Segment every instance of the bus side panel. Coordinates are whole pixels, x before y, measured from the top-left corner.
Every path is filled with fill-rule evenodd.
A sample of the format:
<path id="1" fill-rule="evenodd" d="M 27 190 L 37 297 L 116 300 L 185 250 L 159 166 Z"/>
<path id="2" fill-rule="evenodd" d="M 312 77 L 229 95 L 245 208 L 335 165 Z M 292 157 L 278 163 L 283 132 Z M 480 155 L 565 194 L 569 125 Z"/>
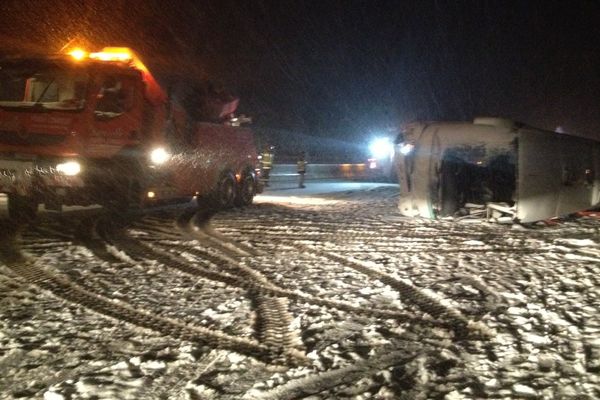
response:
<path id="1" fill-rule="evenodd" d="M 593 160 L 598 153 L 598 143 L 593 141 L 561 134 L 527 129 L 519 132 L 518 155 L 518 186 L 517 219 L 523 222 L 531 222 L 564 215 L 593 207 L 596 195 L 594 171 L 598 161 Z"/>

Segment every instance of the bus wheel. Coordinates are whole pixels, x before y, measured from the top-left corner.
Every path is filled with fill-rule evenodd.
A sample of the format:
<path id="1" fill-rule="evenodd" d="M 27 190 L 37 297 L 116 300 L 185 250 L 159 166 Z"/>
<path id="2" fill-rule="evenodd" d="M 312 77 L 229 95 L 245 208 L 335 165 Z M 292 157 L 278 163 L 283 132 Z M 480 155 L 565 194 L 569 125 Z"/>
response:
<path id="1" fill-rule="evenodd" d="M 229 208 L 233 205 L 236 193 L 235 192 L 235 181 L 233 176 L 229 173 L 222 175 L 218 182 L 216 190 L 214 194 L 214 199 L 217 207 L 221 209 Z"/>
<path id="2" fill-rule="evenodd" d="M 256 188 L 255 181 L 254 177 L 250 174 L 246 174 L 240 183 L 239 189 L 235 199 L 235 205 L 239 207 L 247 206 L 252 204 L 254 196 L 256 195 Z"/>
<path id="3" fill-rule="evenodd" d="M 9 196 L 8 203 L 8 209 L 9 217 L 13 220 L 20 222 L 30 222 L 34 220 L 36 216 L 37 212 L 38 204 L 34 199 L 27 197 L 13 194 Z"/>

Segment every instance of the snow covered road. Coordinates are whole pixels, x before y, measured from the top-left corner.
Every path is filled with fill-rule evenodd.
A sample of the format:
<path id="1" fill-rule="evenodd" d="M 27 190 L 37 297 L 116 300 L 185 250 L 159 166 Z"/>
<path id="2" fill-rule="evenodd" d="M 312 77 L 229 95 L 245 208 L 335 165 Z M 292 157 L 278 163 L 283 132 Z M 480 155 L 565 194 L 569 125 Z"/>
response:
<path id="1" fill-rule="evenodd" d="M 350 399 L 600 398 L 600 220 L 587 217 L 525 227 L 407 219 L 396 213 L 397 185 L 347 183 L 321 188 L 316 184 L 306 190 L 276 187 L 257 197 L 255 206 L 211 214 L 175 209 L 158 211 L 130 223 L 119 223 L 100 216 L 61 221 L 51 218 L 31 227 L 4 226 L 0 272 L 0 398 L 89 399 Z"/>

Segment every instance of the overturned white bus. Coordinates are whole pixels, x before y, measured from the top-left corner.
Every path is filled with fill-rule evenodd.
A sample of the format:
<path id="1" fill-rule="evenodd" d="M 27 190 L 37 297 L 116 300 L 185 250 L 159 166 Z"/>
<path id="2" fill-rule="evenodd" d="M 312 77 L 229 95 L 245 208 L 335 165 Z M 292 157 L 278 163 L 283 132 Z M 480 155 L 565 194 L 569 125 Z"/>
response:
<path id="1" fill-rule="evenodd" d="M 452 217 L 457 218 L 470 218 L 479 217 L 501 221 L 531 222 L 565 215 L 600 206 L 600 179 L 597 175 L 600 170 L 600 142 L 596 141 L 538 129 L 508 120 L 496 118 L 476 118 L 473 123 L 459 122 L 410 123 L 396 139 L 395 164 L 400 186 L 399 210 L 403 215 L 430 218 Z"/>

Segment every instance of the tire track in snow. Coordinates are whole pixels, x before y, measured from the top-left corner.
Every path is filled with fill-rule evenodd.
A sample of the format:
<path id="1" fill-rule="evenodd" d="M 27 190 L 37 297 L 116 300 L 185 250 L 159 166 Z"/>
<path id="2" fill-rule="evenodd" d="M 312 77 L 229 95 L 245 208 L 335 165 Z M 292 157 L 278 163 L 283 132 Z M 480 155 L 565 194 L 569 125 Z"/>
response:
<path id="1" fill-rule="evenodd" d="M 263 296 L 260 291 L 250 290 L 248 293 L 256 312 L 255 330 L 261 343 L 283 348 L 293 348 L 300 351 L 304 351 L 300 337 L 290 329 L 294 317 L 287 311 L 288 307 L 287 298 Z M 227 255 L 233 257 L 237 257 L 250 255 L 255 251 L 237 243 L 227 240 L 208 228 L 197 231 L 190 226 L 191 222 L 196 216 L 185 212 L 179 219 L 177 224 L 182 231 L 209 246 L 216 247 Z M 255 280 L 266 286 L 271 285 L 264 277 L 257 273 L 252 273 L 245 271 L 248 278 Z M 156 230 L 160 232 L 167 232 L 159 226 Z M 214 257 L 210 258 L 213 263 L 217 261 Z"/>
<path id="2" fill-rule="evenodd" d="M 365 263 L 347 256 L 343 256 L 329 251 L 322 250 L 315 246 L 306 245 L 301 243 L 307 241 L 296 238 L 293 240 L 288 240 L 278 238 L 279 242 L 288 243 L 309 253 L 315 254 L 341 264 L 380 281 L 396 290 L 400 295 L 403 301 L 417 307 L 430 315 L 437 320 L 448 322 L 452 330 L 460 337 L 466 337 L 470 334 L 480 335 L 485 337 L 489 337 L 493 336 L 493 332 L 480 322 L 473 321 L 464 316 L 459 310 L 444 305 L 439 301 L 419 288 L 408 282 L 393 277 L 370 266 Z M 205 225 L 209 225 L 210 221 L 206 220 Z M 321 225 L 317 224 L 317 229 Z M 321 240 L 320 245 L 324 244 Z"/>
<path id="3" fill-rule="evenodd" d="M 255 329 L 261 342 L 281 347 L 295 348 L 304 352 L 306 351 L 299 333 L 292 329 L 293 315 L 288 311 L 289 306 L 287 297 L 279 297 L 265 296 L 259 291 L 251 290 L 250 293 L 254 306 L 257 311 Z M 208 211 L 199 211 L 190 219 L 186 222 L 179 220 L 179 228 L 203 243 L 215 245 L 226 254 L 234 257 L 255 256 L 259 254 L 255 249 L 229 239 L 215 231 L 209 224 L 212 213 Z M 257 282 L 269 289 L 278 289 L 268 279 L 258 272 L 246 267 L 237 261 L 228 265 L 236 265 L 239 273 L 251 280 Z"/>
<path id="4" fill-rule="evenodd" d="M 233 286 L 260 293 L 268 297 L 283 297 L 296 301 L 374 318 L 394 319 L 400 322 L 412 322 L 427 326 L 432 326 L 433 321 L 408 313 L 392 309 L 367 309 L 355 306 L 346 302 L 330 300 L 293 290 L 284 289 L 271 283 L 260 273 L 238 262 L 227 254 L 215 253 L 193 247 L 188 244 L 171 243 L 167 240 L 155 240 L 151 237 L 136 239 L 125 236 L 120 237 L 117 242 L 113 243 L 114 237 L 108 241 L 115 245 L 124 256 L 128 257 L 130 262 L 136 263 L 134 259 L 144 259 L 149 258 L 157 261 L 167 267 L 176 268 L 183 272 L 209 280 L 221 282 Z M 181 253 L 187 253 L 199 259 L 197 264 L 192 265 L 189 260 L 182 257 Z M 206 262 L 214 264 L 218 269 L 198 265 Z M 223 269 L 227 269 L 232 272 L 222 272 Z M 231 248 L 227 248 L 230 255 Z"/>
<path id="5" fill-rule="evenodd" d="M 257 228 L 241 228 L 239 231 L 260 235 L 264 238 L 259 239 L 253 238 L 253 240 L 262 245 L 270 245 L 274 242 L 287 243 L 294 241 L 300 240 L 299 237 L 305 237 L 301 240 L 308 240 L 321 241 L 325 240 L 330 241 L 334 239 L 349 246 L 372 246 L 376 251 L 397 250 L 401 249 L 403 254 L 420 254 L 431 249 L 432 243 L 432 239 L 427 237 L 419 238 L 412 236 L 393 237 L 393 239 L 385 238 L 380 235 L 368 234 L 325 233 L 312 230 L 299 231 L 291 235 L 287 230 L 265 229 L 265 231 L 261 231 Z M 440 249 L 436 249 L 436 253 L 452 254 L 469 253 L 507 253 L 530 254 L 538 254 L 541 252 L 535 249 L 517 248 L 506 246 L 500 247 L 492 245 L 485 245 L 487 246 L 467 247 L 453 246 L 452 248 Z M 443 238 L 458 238 L 458 235 Z M 434 237 L 438 239 L 444 235 Z M 228 233 L 225 228 L 225 233 Z"/>
<path id="6" fill-rule="evenodd" d="M 250 390 L 241 398 L 244 400 L 292 400 L 311 396 L 344 384 L 350 384 L 359 380 L 362 378 L 373 375 L 387 368 L 408 363 L 416 357 L 419 352 L 413 351 L 403 350 L 405 351 L 396 351 L 386 352 L 367 359 L 356 362 L 349 366 L 309 375 L 305 377 L 292 380 L 285 383 L 270 390 L 262 392 L 257 390 Z"/>
<path id="7" fill-rule="evenodd" d="M 215 280 L 249 290 L 259 291 L 267 296 L 284 297 L 292 300 L 347 312 L 353 314 L 376 318 L 395 319 L 401 322 L 421 322 L 426 325 L 430 325 L 432 321 L 428 321 L 414 315 L 398 311 L 391 308 L 376 308 L 367 309 L 355 306 L 346 302 L 329 300 L 294 290 L 285 289 L 273 284 L 267 287 L 258 282 L 247 281 L 245 274 L 249 271 L 256 272 L 256 271 L 238 263 L 225 255 L 220 255 L 186 245 L 168 243 L 163 246 L 154 244 L 154 249 L 159 248 L 171 257 L 177 262 L 179 258 L 174 254 L 185 252 L 198 258 L 199 263 L 210 263 L 219 267 L 219 271 L 195 265 L 186 267 L 182 271 L 211 280 Z M 171 266 L 182 267 L 176 263 Z M 221 272 L 224 268 L 230 272 Z"/>
<path id="8" fill-rule="evenodd" d="M 107 316 L 158 332 L 162 334 L 188 341 L 237 352 L 257 358 L 266 362 L 282 362 L 294 365 L 305 362 L 304 357 L 298 353 L 282 351 L 253 341 L 228 335 L 224 333 L 204 328 L 189 325 L 176 319 L 162 317 L 120 301 L 113 300 L 89 291 L 77 284 L 62 276 L 41 268 L 32 261 L 9 263 L 8 267 L 27 281 L 51 292 L 56 296 Z"/>
<path id="9" fill-rule="evenodd" d="M 427 233 L 423 228 L 415 228 L 402 226 L 391 228 L 370 225 L 368 220 L 363 222 L 344 222 L 343 227 L 339 226 L 339 221 L 325 222 L 320 220 L 316 222 L 295 218 L 278 219 L 271 217 L 268 221 L 249 218 L 234 217 L 230 222 L 234 223 L 239 222 L 235 229 L 243 233 L 274 235 L 284 235 L 293 230 L 295 234 L 302 234 L 310 236 L 331 237 L 342 240 L 348 239 L 363 240 L 370 240 L 376 237 L 380 239 L 384 238 L 393 243 L 404 243 L 405 239 L 424 242 L 440 238 L 464 240 L 465 237 L 479 239 L 483 236 L 489 238 L 491 234 L 471 233 L 465 233 L 460 231 L 436 232 Z M 365 228 L 369 228 L 370 232 L 365 232 Z"/>
<path id="10" fill-rule="evenodd" d="M 38 267 L 33 260 L 28 260 L 21 254 L 15 238 L 11 238 L 15 245 L 5 247 L 11 250 L 10 256 L 4 255 L 3 259 L 8 260 L 7 264 L 11 271 L 26 279 L 27 283 L 32 283 L 52 292 L 56 296 L 106 315 L 169 335 L 202 343 L 207 345 L 239 352 L 269 362 L 297 364 L 305 361 L 301 352 L 293 349 L 289 351 L 282 346 L 289 341 L 281 340 L 282 333 L 275 328 L 276 340 L 267 341 L 263 344 L 245 339 L 240 339 L 215 330 L 191 326 L 181 320 L 154 315 L 150 312 L 139 310 L 125 302 L 107 298 L 92 291 L 63 276 Z M 97 242 L 92 246 L 95 250 L 103 244 L 102 240 L 93 237 L 98 220 L 94 220 L 92 224 L 84 224 L 84 231 L 78 231 L 84 244 L 90 245 L 90 241 Z M 57 233 L 59 237 L 69 238 L 68 234 L 46 229 L 42 229 L 45 234 Z M 268 318 L 279 320 L 271 310 Z M 281 308 L 276 308 L 277 312 L 282 313 Z"/>
<path id="11" fill-rule="evenodd" d="M 317 305 L 324 305 L 328 304 L 341 310 L 364 314 L 364 315 L 371 316 L 393 318 L 394 311 L 390 309 L 384 309 L 380 310 L 374 309 L 367 310 L 357 307 L 347 307 L 344 303 L 338 302 L 327 301 L 308 295 L 301 294 L 298 298 Z M 237 271 L 235 272 L 240 272 L 245 276 L 256 278 L 263 282 L 269 282 L 266 277 L 258 272 L 240 263 L 230 262 L 229 265 L 234 266 Z M 210 235 L 210 232 L 216 232 L 212 226 L 209 218 L 205 218 L 202 222 L 201 230 L 203 235 Z M 274 290 L 280 293 L 287 292 L 291 294 L 286 297 L 297 297 L 300 295 L 296 292 L 292 292 L 284 290 L 270 283 L 268 283 L 267 290 Z M 395 317 L 401 321 L 405 319 L 408 315 L 397 312 Z M 228 243 L 236 243 L 231 239 L 227 238 Z M 414 322 L 417 319 L 413 317 L 408 318 Z M 431 321 L 424 321 L 421 319 L 422 322 L 427 323 Z M 219 234 L 219 237 L 224 236 Z"/>
<path id="12" fill-rule="evenodd" d="M 287 299 L 269 295 L 265 296 L 263 291 L 257 289 L 252 285 L 240 285 L 237 278 L 231 275 L 213 272 L 189 265 L 189 260 L 185 260 L 172 254 L 169 250 L 155 244 L 150 247 L 137 240 L 130 237 L 123 231 L 116 233 L 112 230 L 109 235 L 104 231 L 103 236 L 111 238 L 107 240 L 134 259 L 141 259 L 149 257 L 167 267 L 174 268 L 189 274 L 243 288 L 248 291 L 250 300 L 256 305 L 256 330 L 258 338 L 264 345 L 277 349 L 281 352 L 289 351 L 300 352 L 304 350 L 299 336 L 289 328 L 293 319 L 287 310 Z M 264 278 L 258 277 L 263 285 L 267 286 L 270 284 Z M 257 280 L 257 276 L 249 276 L 255 280 Z"/>
<path id="13" fill-rule="evenodd" d="M 258 272 L 240 263 L 236 259 L 249 253 L 243 250 L 236 252 L 235 243 L 231 239 L 217 249 L 225 251 L 216 255 L 196 248 L 192 248 L 188 245 L 169 244 L 161 245 L 152 240 L 152 246 L 145 245 L 142 241 L 137 243 L 130 238 L 121 236 L 120 240 L 126 240 L 121 248 L 133 258 L 150 257 L 169 267 L 174 267 L 184 272 L 207 279 L 219 281 L 231 285 L 246 289 L 253 295 L 252 300 L 256 301 L 258 293 L 267 302 L 274 298 L 282 298 L 309 303 L 361 315 L 378 318 L 395 319 L 401 322 L 416 322 L 423 325 L 430 325 L 431 321 L 405 313 L 390 309 L 374 310 L 354 306 L 348 303 L 328 300 L 289 290 L 283 289 L 269 282 L 267 278 Z M 188 260 L 184 261 L 172 252 L 174 249 L 191 254 L 208 261 L 220 267 L 218 271 L 191 265 Z M 270 341 L 274 343 L 293 343 L 297 346 L 302 341 L 297 337 L 287 335 L 283 340 L 281 332 L 287 331 L 288 327 L 287 321 L 291 321 L 291 317 L 285 321 L 285 327 L 271 328 L 272 333 Z M 287 304 L 279 301 L 269 306 L 261 305 L 260 309 L 287 308 Z M 267 320 L 259 321 L 259 326 L 266 324 L 272 327 L 272 322 L 261 322 L 282 320 L 281 316 L 269 316 Z M 187 231 L 191 229 L 185 222 L 179 222 L 183 230 Z M 230 270 L 234 274 L 222 273 L 222 267 Z M 200 238 L 207 236 L 206 232 L 200 232 Z M 259 336 L 265 338 L 260 332 L 265 330 L 259 330 Z M 219 239 L 214 238 L 209 245 Z M 260 300 L 256 303 L 261 304 Z"/>
<path id="14" fill-rule="evenodd" d="M 366 263 L 349 257 L 345 257 L 335 253 L 322 250 L 314 246 L 310 246 L 300 243 L 299 239 L 291 242 L 295 246 L 309 253 L 313 253 L 348 267 L 380 281 L 396 290 L 400 295 L 403 301 L 417 307 L 454 331 L 457 336 L 461 338 L 472 336 L 481 336 L 489 338 L 493 336 L 494 332 L 482 323 L 468 319 L 459 310 L 444 305 L 436 299 L 411 283 L 395 278 L 370 266 Z M 214 232 L 210 220 L 211 214 L 203 219 L 200 228 L 207 235 L 206 231 Z"/>
<path id="15" fill-rule="evenodd" d="M 366 263 L 346 256 L 342 256 L 338 254 L 317 249 L 311 246 L 300 245 L 324 257 L 332 260 L 356 270 L 372 278 L 380 281 L 398 291 L 403 301 L 418 307 L 436 319 L 448 321 L 453 331 L 460 337 L 466 337 L 471 333 L 488 337 L 493 336 L 493 332 L 482 323 L 473 321 L 467 318 L 458 310 L 444 305 L 436 299 L 411 283 L 394 277 L 383 272 L 379 271 Z"/>

